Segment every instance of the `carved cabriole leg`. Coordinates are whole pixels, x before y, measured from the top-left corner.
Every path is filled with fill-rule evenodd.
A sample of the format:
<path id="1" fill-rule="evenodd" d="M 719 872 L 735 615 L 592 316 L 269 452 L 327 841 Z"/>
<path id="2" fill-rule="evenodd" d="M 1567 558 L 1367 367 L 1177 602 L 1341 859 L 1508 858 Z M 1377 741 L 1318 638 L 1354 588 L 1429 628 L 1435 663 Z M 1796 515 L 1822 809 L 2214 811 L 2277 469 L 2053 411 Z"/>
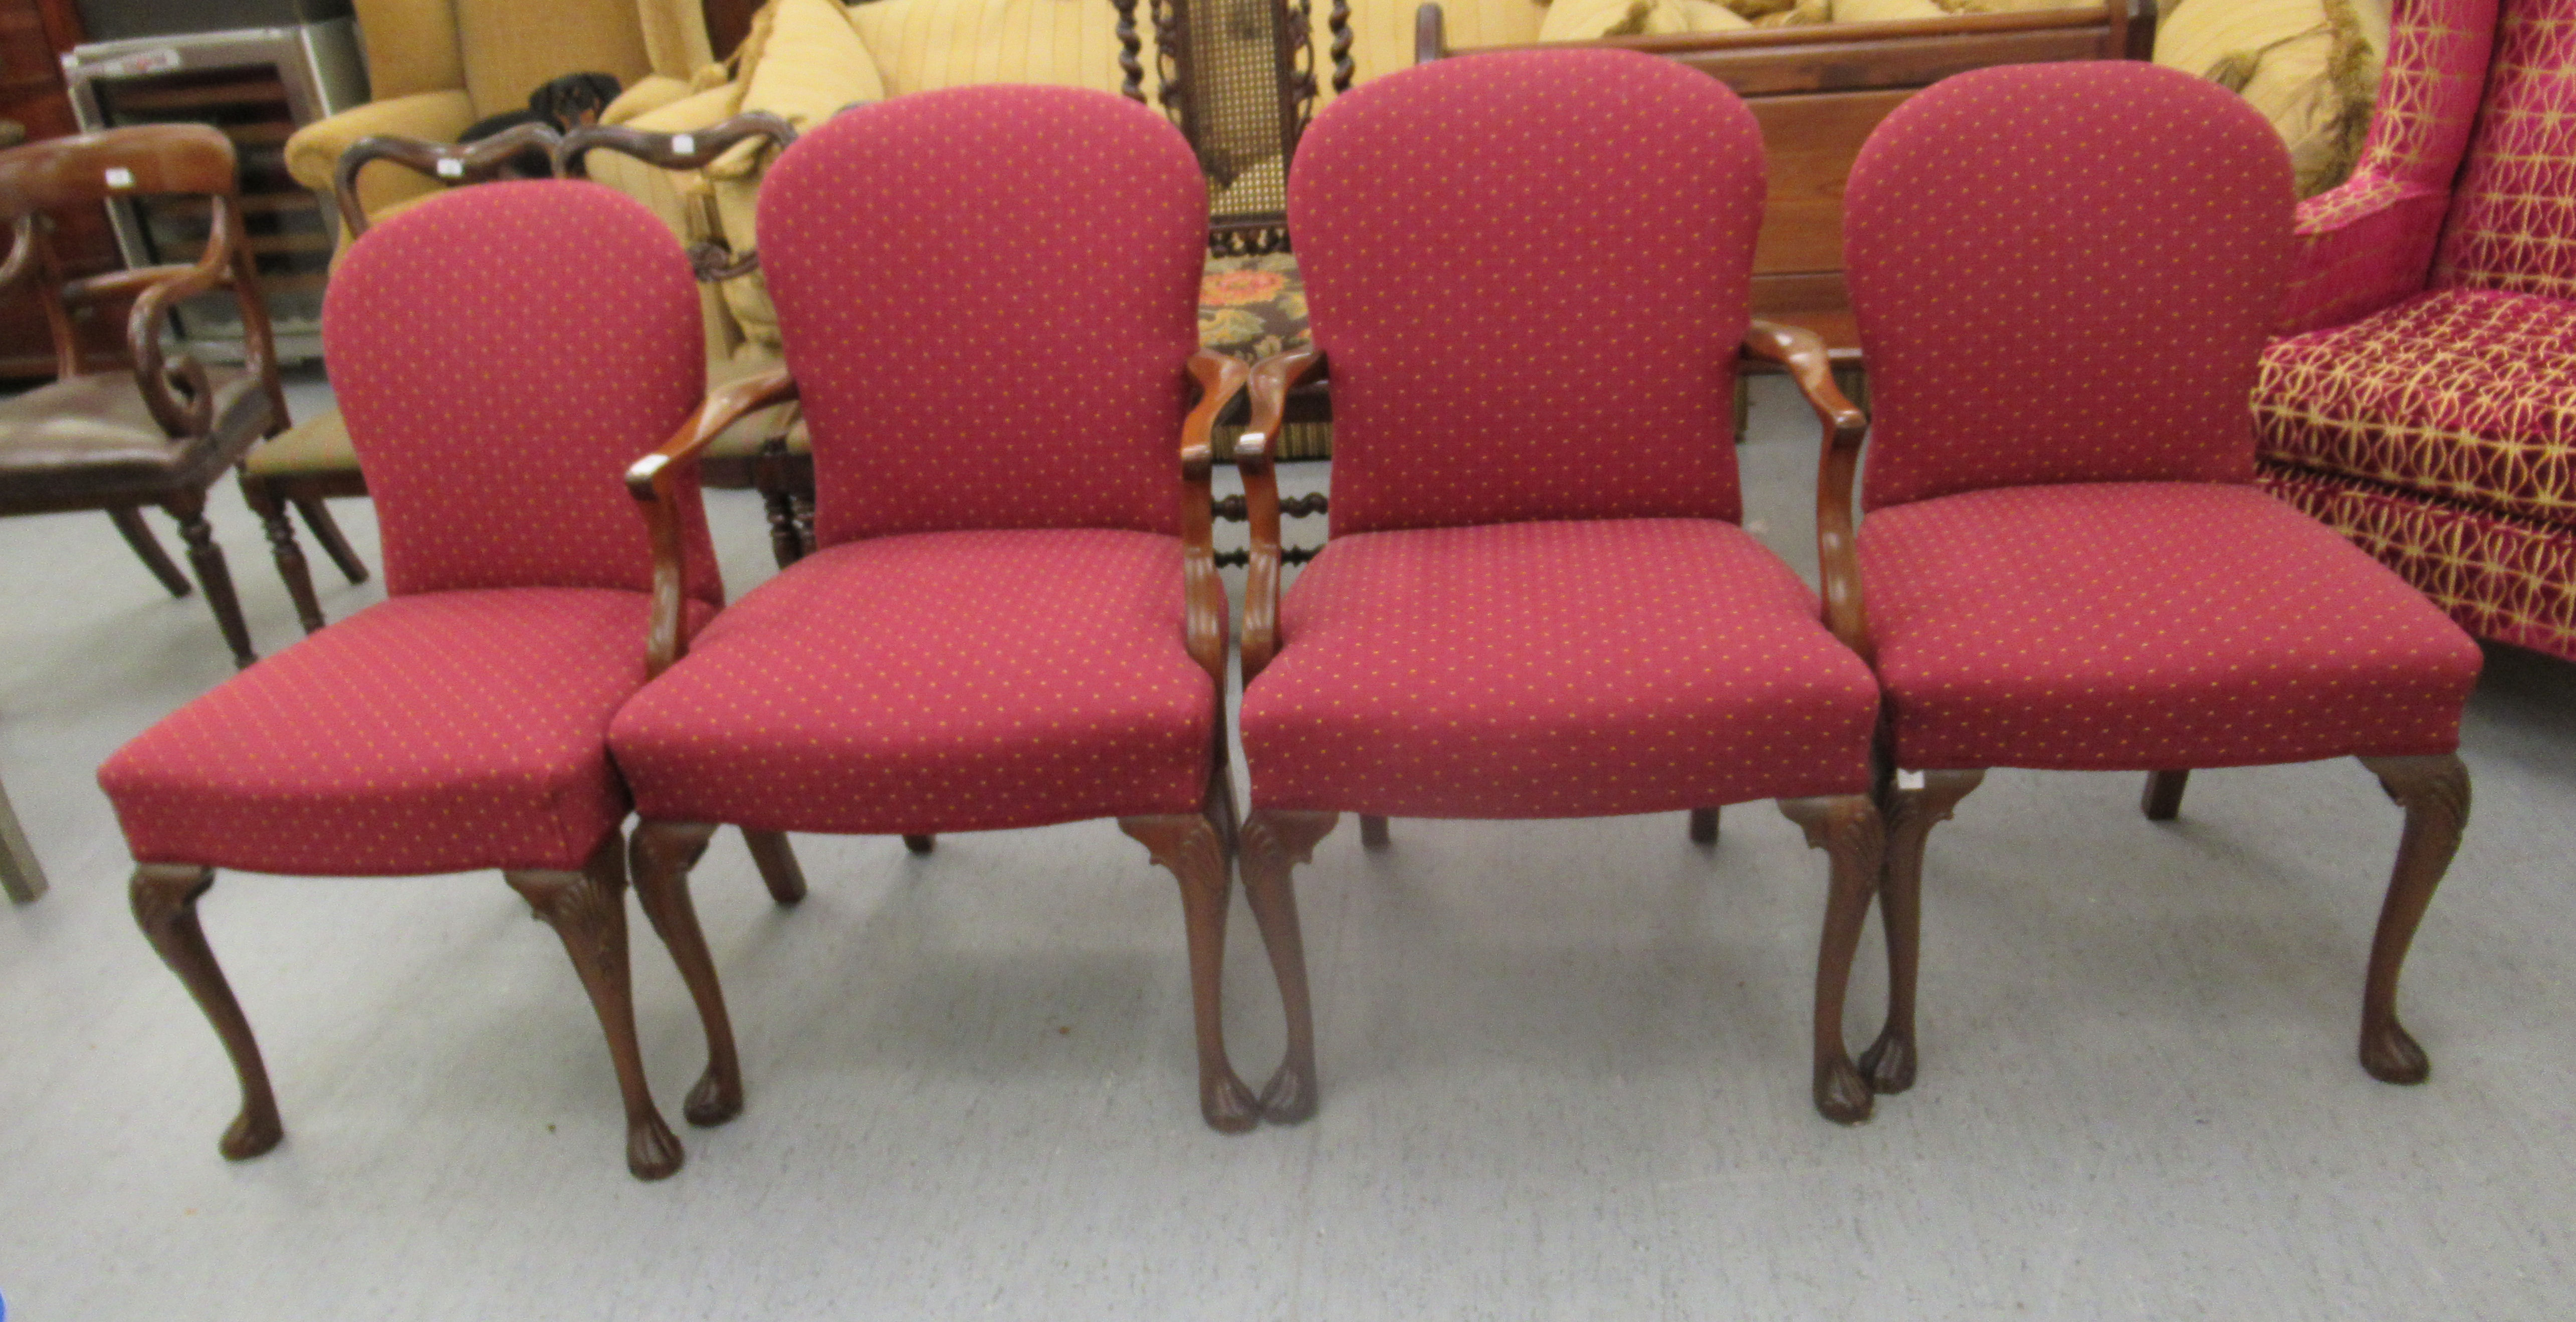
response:
<path id="1" fill-rule="evenodd" d="M 1282 1061 L 1263 1090 L 1260 1105 L 1263 1117 L 1277 1124 L 1295 1124 L 1312 1116 L 1319 1102 L 1311 1005 L 1292 876 L 1295 866 L 1309 860 L 1316 845 L 1339 821 L 1338 813 L 1255 809 L 1244 820 L 1240 863 L 1247 894 L 1278 982 L 1286 1023 L 1286 1047 Z"/>
<path id="2" fill-rule="evenodd" d="M 649 1091 L 641 1061 L 632 1002 L 625 906 L 626 880 L 622 842 L 613 831 L 581 871 L 505 870 L 504 879 L 530 903 L 537 917 L 557 930 L 603 1025 L 628 1119 L 627 1165 L 637 1179 L 663 1179 L 680 1169 L 685 1151 L 659 1115 Z"/>
<path id="3" fill-rule="evenodd" d="M 193 566 L 221 631 L 233 652 L 238 667 L 246 668 L 256 661 L 240 605 L 221 550 L 215 541 L 204 515 L 205 492 L 189 491 L 172 495 L 164 506 L 178 521 Z"/>
<path id="4" fill-rule="evenodd" d="M 1879 796 L 1887 843 L 1879 886 L 1889 966 L 1888 1018 L 1880 1036 L 1860 1059 L 1860 1067 L 1874 1093 L 1899 1093 L 1911 1086 L 1916 1072 L 1915 1003 L 1919 945 L 1920 882 L 1926 840 L 1932 825 L 1949 818 L 1957 803 L 1982 782 L 1983 770 L 1923 771 L 1919 788 L 1898 788 L 1892 783 L 1882 784 Z"/>
<path id="5" fill-rule="evenodd" d="M 307 634 L 319 631 L 325 624 L 307 561 L 297 544 L 295 530 L 287 509 L 269 488 L 244 473 L 241 485 L 247 502 L 262 521 L 271 546 L 273 560 L 295 606 L 299 621 Z"/>
<path id="6" fill-rule="evenodd" d="M 138 866 L 130 884 L 130 903 L 138 925 L 168 966 L 176 973 L 213 1024 L 238 1074 L 243 1106 L 220 1142 L 219 1149 L 227 1159 L 242 1160 L 268 1152 L 282 1139 L 283 1131 L 273 1092 L 254 1035 L 204 937 L 194 906 L 214 881 L 213 869 L 189 865 L 146 864 Z"/>
<path id="7" fill-rule="evenodd" d="M 2153 821 L 2171 821 L 2177 818 L 2189 775 L 2189 770 L 2151 771 L 2143 796 L 2141 807 L 2146 819 Z"/>
<path id="8" fill-rule="evenodd" d="M 935 835 L 925 834 L 906 834 L 901 837 L 909 853 L 917 855 L 927 855 L 935 850 Z"/>
<path id="9" fill-rule="evenodd" d="M 2455 755 L 2359 758 L 2406 813 L 2401 842 L 2376 932 L 2367 976 L 2359 1054 L 2362 1065 L 2374 1077 L 2388 1083 L 2421 1083 L 2429 1074 L 2429 1058 L 2396 1017 L 2395 998 L 2400 972 L 2413 936 L 2458 846 L 2470 810 L 2471 790 L 2467 770 Z"/>
<path id="10" fill-rule="evenodd" d="M 292 499 L 291 503 L 301 514 L 308 529 L 350 584 L 364 584 L 370 577 L 368 568 L 355 552 L 329 512 L 325 501 L 317 497 L 307 496 Z"/>
<path id="11" fill-rule="evenodd" d="M 1360 819 L 1362 844 L 1365 849 L 1378 850 L 1388 848 L 1391 844 L 1389 819 L 1383 816 L 1362 815 Z"/>
<path id="12" fill-rule="evenodd" d="M 1184 905 L 1192 981 L 1202 1114 L 1209 1127 L 1229 1134 L 1247 1132 L 1259 1122 L 1253 1095 L 1232 1068 L 1225 1049 L 1221 1005 L 1222 963 L 1231 878 L 1218 831 L 1204 815 L 1194 813 L 1120 818 L 1120 829 L 1147 847 L 1155 862 L 1167 868 L 1178 879 Z"/>
<path id="13" fill-rule="evenodd" d="M 193 592 L 193 586 L 162 547 L 139 509 L 130 507 L 109 509 L 110 517 L 129 546 L 171 596 L 183 598 Z"/>
<path id="14" fill-rule="evenodd" d="M 1225 719 L 1220 711 L 1214 737 L 1214 746 L 1203 812 L 1219 833 L 1226 857 L 1230 864 L 1239 856 L 1241 823 L 1232 781 Z"/>
<path id="15" fill-rule="evenodd" d="M 1866 794 L 1779 800 L 1780 811 L 1803 828 L 1810 845 L 1828 852 L 1831 868 L 1829 901 L 1820 942 L 1814 1003 L 1812 1099 L 1818 1112 L 1837 1123 L 1856 1124 L 1870 1117 L 1873 1093 L 1852 1061 L 1843 1038 L 1843 1011 L 1850 970 L 1871 899 L 1878 886 L 1885 838 L 1878 808 Z"/>
<path id="16" fill-rule="evenodd" d="M 719 981 L 688 891 L 688 875 L 716 830 L 714 825 L 647 821 L 639 824 L 631 841 L 632 872 L 640 903 L 681 973 L 700 1013 L 708 1047 L 709 1063 L 684 1104 L 684 1115 L 692 1124 L 712 1127 L 740 1114 L 744 1094 L 736 1046 Z M 746 840 L 761 838 L 746 831 Z"/>
<path id="17" fill-rule="evenodd" d="M 760 832 L 745 829 L 742 835 L 765 885 L 776 903 L 787 907 L 799 903 L 807 895 L 807 885 L 786 834 L 782 832 Z"/>
<path id="18" fill-rule="evenodd" d="M 1691 810 L 1689 817 L 1689 838 L 1695 844 L 1703 846 L 1714 846 L 1719 838 L 1721 810 L 1713 807 Z"/>

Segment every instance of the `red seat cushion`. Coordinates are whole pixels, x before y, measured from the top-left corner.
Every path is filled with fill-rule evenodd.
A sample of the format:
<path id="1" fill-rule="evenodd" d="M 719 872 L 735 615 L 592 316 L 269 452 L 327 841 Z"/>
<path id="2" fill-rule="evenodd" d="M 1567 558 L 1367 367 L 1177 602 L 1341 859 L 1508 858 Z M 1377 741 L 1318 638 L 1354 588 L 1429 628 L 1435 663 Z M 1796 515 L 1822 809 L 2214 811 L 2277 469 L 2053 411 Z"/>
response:
<path id="1" fill-rule="evenodd" d="M 576 869 L 626 812 L 626 796 L 608 760 L 604 737 L 612 714 L 644 683 L 645 595 L 609 589 L 521 588 L 412 594 L 373 606 L 270 657 L 172 714 L 114 754 L 98 772 L 137 860 L 309 875 L 407 875 L 491 868 Z"/>
<path id="2" fill-rule="evenodd" d="M 1755 799 L 1866 792 L 1879 692 L 1867 667 L 1819 624 L 1817 599 L 1783 563 L 1734 525 L 1712 519 L 1635 519 L 1387 531 L 1335 537 L 1285 596 L 1280 654 L 1246 690 L 1241 723 L 1256 807 L 1452 818 L 1545 818 L 1672 811 Z"/>
<path id="3" fill-rule="evenodd" d="M 2255 398 L 2259 445 L 2269 460 L 2562 527 L 2576 525 L 2576 412 L 2565 405 L 2576 393 L 2576 303 L 2546 296 L 2448 289 L 2408 299 L 2356 322 L 2283 339 L 2267 349 Z"/>
<path id="4" fill-rule="evenodd" d="M 1197 812 L 1203 803 L 1219 701 L 1212 678 L 1186 652 L 1181 542 L 1158 534 L 1095 529 L 932 532 L 846 542 L 806 557 L 719 616 L 684 657 L 616 717 L 610 743 L 647 819 L 731 823 L 752 829 L 861 834 L 925 833 L 1029 826 L 1099 817 Z"/>
<path id="5" fill-rule="evenodd" d="M 1912 503 L 1870 514 L 1858 536 L 1865 595 L 1902 766 L 1909 769 L 2030 768 L 2157 770 L 2279 763 L 2345 755 L 2425 755 L 2451 752 L 2482 655 L 2468 637 L 2401 579 L 2328 529 L 2250 486 L 2186 483 L 2105 483 L 2002 488 Z"/>

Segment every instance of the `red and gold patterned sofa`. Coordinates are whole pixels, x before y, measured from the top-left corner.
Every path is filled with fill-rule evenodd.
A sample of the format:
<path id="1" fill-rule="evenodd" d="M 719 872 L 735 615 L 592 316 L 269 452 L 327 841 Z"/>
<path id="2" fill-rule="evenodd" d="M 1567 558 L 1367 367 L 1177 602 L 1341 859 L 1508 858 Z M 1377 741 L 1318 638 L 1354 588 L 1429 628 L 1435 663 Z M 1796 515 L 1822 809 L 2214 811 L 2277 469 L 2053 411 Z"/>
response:
<path id="1" fill-rule="evenodd" d="M 2303 203 L 2297 224 L 2302 251 L 2283 336 L 2268 348 L 2255 398 L 2266 486 L 2379 556 L 2476 634 L 2576 660 L 2576 81 L 2576 0 L 2397 0 L 2389 56 L 2364 157 L 2348 183 Z"/>

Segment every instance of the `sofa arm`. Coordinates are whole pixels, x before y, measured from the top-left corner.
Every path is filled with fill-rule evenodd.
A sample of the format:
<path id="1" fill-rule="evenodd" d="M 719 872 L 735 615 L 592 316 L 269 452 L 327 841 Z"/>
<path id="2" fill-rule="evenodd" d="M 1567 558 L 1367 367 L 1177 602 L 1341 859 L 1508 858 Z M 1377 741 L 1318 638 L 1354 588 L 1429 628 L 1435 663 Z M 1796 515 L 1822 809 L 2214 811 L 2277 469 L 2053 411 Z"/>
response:
<path id="1" fill-rule="evenodd" d="M 598 123 L 608 126 L 623 125 L 641 116 L 655 112 L 694 94 L 693 86 L 684 79 L 655 74 L 646 76 L 624 91 L 599 114 Z"/>
<path id="2" fill-rule="evenodd" d="M 306 188 L 330 193 L 340 156 L 355 142 L 367 136 L 386 135 L 439 143 L 454 143 L 476 120 L 465 92 L 452 90 L 423 93 L 372 102 L 302 127 L 286 142 L 285 161 L 290 174 Z M 396 203 L 440 190 L 437 182 L 408 170 L 384 167 L 364 173 L 359 185 L 363 210 L 371 216 Z"/>
<path id="3" fill-rule="evenodd" d="M 2300 204 L 2296 213 L 2294 262 L 2279 332 L 2294 334 L 2357 320 L 2422 290 L 2451 201 L 2447 191 L 2379 176 L 2361 176 Z"/>

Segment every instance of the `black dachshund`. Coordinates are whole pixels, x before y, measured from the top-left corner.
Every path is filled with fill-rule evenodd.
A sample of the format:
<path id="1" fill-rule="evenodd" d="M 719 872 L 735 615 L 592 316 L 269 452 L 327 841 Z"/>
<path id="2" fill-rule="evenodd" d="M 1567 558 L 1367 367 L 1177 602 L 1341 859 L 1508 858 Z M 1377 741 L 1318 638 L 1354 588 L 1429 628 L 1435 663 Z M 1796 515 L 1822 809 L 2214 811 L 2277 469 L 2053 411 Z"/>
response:
<path id="1" fill-rule="evenodd" d="M 530 93 L 527 109 L 491 116 L 470 126 L 461 137 L 461 142 L 477 142 L 523 124 L 544 123 L 561 132 L 594 122 L 623 89 L 615 76 L 596 72 L 571 74 L 548 81 Z M 499 178 L 551 178 L 551 162 L 543 149 L 531 148 L 517 154 L 500 169 Z"/>

